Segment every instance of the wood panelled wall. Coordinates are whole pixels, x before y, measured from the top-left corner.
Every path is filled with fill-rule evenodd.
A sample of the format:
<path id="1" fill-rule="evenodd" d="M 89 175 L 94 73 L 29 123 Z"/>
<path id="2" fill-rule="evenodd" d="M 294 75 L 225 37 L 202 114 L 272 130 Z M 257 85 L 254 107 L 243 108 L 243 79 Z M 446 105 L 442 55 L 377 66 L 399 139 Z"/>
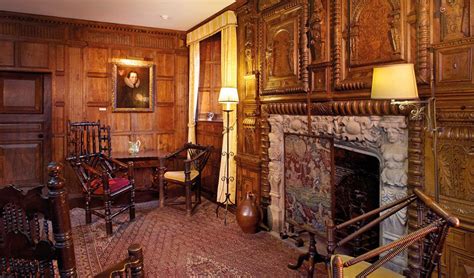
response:
<path id="1" fill-rule="evenodd" d="M 273 112 L 292 113 L 306 105 L 322 102 L 348 103 L 336 110 L 324 112 L 350 116 L 352 112 L 351 100 L 368 100 L 370 96 L 371 77 L 373 66 L 407 62 L 415 64 L 419 91 L 422 98 L 437 96 L 437 119 L 440 126 L 438 152 L 442 205 L 461 218 L 461 228 L 451 230 L 444 252 L 442 272 L 445 277 L 472 277 L 474 273 L 474 46 L 474 1 L 464 0 L 441 0 L 437 1 L 393 0 L 354 1 L 334 0 L 249 0 L 237 9 L 238 21 L 238 59 L 239 65 L 238 82 L 240 98 L 238 121 L 238 174 L 237 183 L 238 197 L 242 198 L 244 191 L 255 191 L 264 207 L 270 204 L 268 180 L 268 136 L 269 126 L 266 120 L 267 112 L 261 107 L 271 107 Z M 427 133 L 419 138 L 412 138 L 411 144 L 425 145 L 424 160 L 414 160 L 416 172 L 409 175 L 418 177 L 408 182 L 413 186 L 423 187 L 427 192 L 433 194 L 433 170 L 432 137 Z M 417 224 L 412 215 L 410 222 L 411 227 Z M 312 109 L 300 109 L 309 115 Z M 416 258 L 417 254 L 411 253 L 410 258 Z M 422 130 L 417 126 L 416 136 Z M 423 155 L 422 151 L 410 155 Z"/>
<path id="2" fill-rule="evenodd" d="M 39 72 L 52 74 L 52 143 L 54 160 L 63 161 L 66 154 L 66 121 L 99 121 L 112 127 L 112 151 L 127 151 L 129 140 L 140 139 L 144 148 L 172 150 L 183 144 L 186 140 L 188 69 L 188 53 L 185 43 L 185 36 L 183 32 L 74 20 L 0 12 L 0 70 Z M 156 66 L 156 92 L 154 113 L 113 113 L 111 104 L 112 98 L 111 69 L 110 60 L 113 58 L 126 58 L 153 61 Z M 67 179 L 75 180 L 74 176 L 68 174 Z M 77 192 L 78 188 L 71 188 L 70 191 Z"/>

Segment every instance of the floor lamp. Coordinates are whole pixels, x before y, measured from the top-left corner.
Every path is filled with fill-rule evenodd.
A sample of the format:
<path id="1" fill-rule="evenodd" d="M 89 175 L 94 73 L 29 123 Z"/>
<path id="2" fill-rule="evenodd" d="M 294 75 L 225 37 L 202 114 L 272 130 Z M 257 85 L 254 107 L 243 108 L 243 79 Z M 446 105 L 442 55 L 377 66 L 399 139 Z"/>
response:
<path id="1" fill-rule="evenodd" d="M 225 135 L 226 145 L 226 150 L 222 152 L 222 156 L 225 156 L 226 160 L 226 164 L 225 175 L 221 179 L 225 184 L 225 198 L 223 202 L 219 202 L 215 212 L 218 217 L 218 210 L 221 205 L 225 207 L 224 220 L 224 225 L 226 225 L 226 218 L 229 205 L 233 204 L 231 200 L 230 201 L 229 183 L 233 181 L 235 177 L 230 176 L 229 167 L 229 163 L 230 157 L 235 155 L 230 149 L 230 137 L 233 126 L 230 125 L 230 112 L 232 112 L 232 105 L 236 105 L 239 101 L 237 89 L 230 87 L 222 87 L 219 95 L 218 102 L 224 105 L 224 111 L 226 115 L 226 124 L 224 128 L 223 134 Z"/>
<path id="2" fill-rule="evenodd" d="M 439 130 L 436 121 L 436 101 L 433 90 L 431 97 L 425 100 L 420 100 L 418 94 L 415 73 L 413 64 L 395 64 L 374 68 L 372 84 L 371 98 L 376 99 L 391 99 L 391 104 L 398 105 L 401 110 L 412 109 L 410 113 L 410 118 L 414 120 L 420 120 L 426 115 L 427 125 L 426 130 L 432 134 L 433 138 L 433 148 L 432 148 L 434 164 L 434 188 L 435 202 L 440 203 L 440 188 L 438 178 L 437 139 Z M 441 264 L 438 264 L 438 277 L 441 277 Z"/>

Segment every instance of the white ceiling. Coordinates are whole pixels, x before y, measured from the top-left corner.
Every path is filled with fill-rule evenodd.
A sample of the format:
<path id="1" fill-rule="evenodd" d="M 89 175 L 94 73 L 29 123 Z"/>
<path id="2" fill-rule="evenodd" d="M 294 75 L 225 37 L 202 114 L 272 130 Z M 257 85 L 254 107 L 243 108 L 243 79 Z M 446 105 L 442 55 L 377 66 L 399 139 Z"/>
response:
<path id="1" fill-rule="evenodd" d="M 0 10 L 53 16 L 98 21 L 169 29 L 186 31 L 195 26 L 206 19 L 236 1 L 234 0 L 0 0 Z M 162 18 L 163 15 L 168 17 L 167 21 Z"/>

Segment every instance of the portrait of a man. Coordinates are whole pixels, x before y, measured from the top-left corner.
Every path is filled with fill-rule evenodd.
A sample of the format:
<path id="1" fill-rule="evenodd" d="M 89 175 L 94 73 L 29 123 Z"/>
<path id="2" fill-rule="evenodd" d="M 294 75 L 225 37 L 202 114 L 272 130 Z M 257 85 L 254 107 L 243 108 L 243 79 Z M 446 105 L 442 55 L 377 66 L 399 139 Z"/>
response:
<path id="1" fill-rule="evenodd" d="M 122 60 L 123 63 L 118 62 L 113 64 L 114 106 L 114 111 L 153 111 L 153 85 L 154 75 L 153 66 L 151 63 L 143 61 L 127 60 Z"/>

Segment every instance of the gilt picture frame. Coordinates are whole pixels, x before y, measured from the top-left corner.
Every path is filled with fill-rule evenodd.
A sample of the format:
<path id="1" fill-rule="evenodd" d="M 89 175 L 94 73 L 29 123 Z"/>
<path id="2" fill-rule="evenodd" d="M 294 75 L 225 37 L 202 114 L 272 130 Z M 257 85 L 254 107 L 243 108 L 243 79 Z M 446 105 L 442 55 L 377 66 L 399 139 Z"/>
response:
<path id="1" fill-rule="evenodd" d="M 112 102 L 113 112 L 154 112 L 155 81 L 155 66 L 153 62 L 148 61 L 125 59 L 112 59 L 111 63 L 112 67 Z"/>

